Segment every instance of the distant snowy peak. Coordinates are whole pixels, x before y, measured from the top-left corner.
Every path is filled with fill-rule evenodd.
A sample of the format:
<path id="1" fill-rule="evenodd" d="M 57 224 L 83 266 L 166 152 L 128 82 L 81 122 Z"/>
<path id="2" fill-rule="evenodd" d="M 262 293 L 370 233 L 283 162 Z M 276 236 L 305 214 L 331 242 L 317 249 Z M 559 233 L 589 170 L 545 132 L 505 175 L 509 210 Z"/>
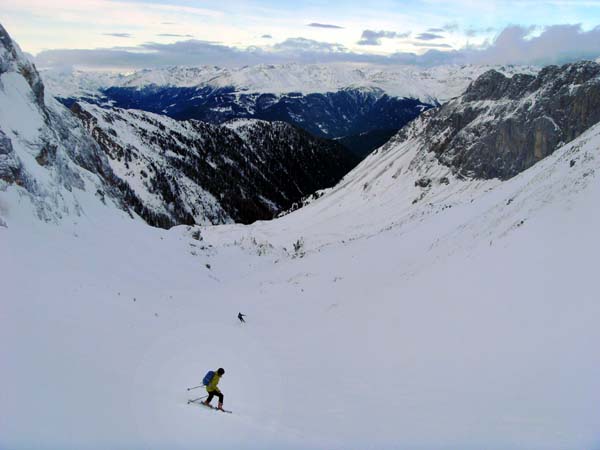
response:
<path id="1" fill-rule="evenodd" d="M 449 66 L 426 69 L 410 66 L 380 66 L 338 63 L 334 64 L 311 64 L 259 65 L 230 70 L 212 66 L 200 67 L 171 67 L 143 70 L 127 75 L 78 72 L 63 73 L 47 72 L 45 76 L 54 95 L 67 106 L 78 100 L 105 106 L 142 110 L 165 115 L 177 120 L 194 119 L 216 124 L 239 118 L 250 118 L 291 123 L 316 136 L 337 140 L 361 158 L 385 142 L 388 138 L 424 111 L 458 96 L 480 75 L 488 70 L 490 66 Z M 536 68 L 507 66 L 496 69 L 510 77 L 518 73 L 534 73 Z"/>
<path id="2" fill-rule="evenodd" d="M 101 89 L 112 87 L 133 87 L 140 88 L 148 86 L 233 88 L 239 92 L 253 93 L 285 94 L 294 92 L 302 94 L 336 92 L 343 89 L 378 89 L 391 96 L 402 98 L 415 98 L 425 102 L 444 102 L 461 94 L 472 81 L 493 66 L 443 66 L 425 69 L 414 66 L 377 66 L 362 64 L 335 63 L 331 64 L 295 64 L 247 66 L 237 69 L 229 69 L 212 66 L 192 67 L 170 67 L 142 70 L 126 75 L 75 71 L 68 73 L 49 70 L 44 73 L 45 80 L 52 92 L 59 97 L 80 97 L 85 94 L 89 95 Z M 503 66 L 494 68 L 509 76 L 518 73 L 534 73 L 538 70 L 533 67 Z"/>
<path id="3" fill-rule="evenodd" d="M 166 115 L 177 120 L 194 119 L 214 124 L 221 124 L 233 119 L 258 119 L 274 122 L 280 121 L 295 125 L 316 136 L 327 138 L 353 137 L 379 129 L 386 133 L 399 129 L 433 105 L 415 99 L 390 97 L 377 87 L 346 88 L 333 92 L 303 95 L 299 93 L 276 94 L 239 92 L 233 88 L 201 87 L 174 87 L 150 85 L 143 87 L 112 87 L 104 89 L 96 94 L 85 90 L 80 93 L 80 97 L 70 98 L 61 97 L 60 101 L 70 107 L 74 101 L 82 100 L 89 103 L 126 109 L 136 109 Z M 355 145 L 359 154 L 367 153 L 376 148 L 368 137 Z"/>

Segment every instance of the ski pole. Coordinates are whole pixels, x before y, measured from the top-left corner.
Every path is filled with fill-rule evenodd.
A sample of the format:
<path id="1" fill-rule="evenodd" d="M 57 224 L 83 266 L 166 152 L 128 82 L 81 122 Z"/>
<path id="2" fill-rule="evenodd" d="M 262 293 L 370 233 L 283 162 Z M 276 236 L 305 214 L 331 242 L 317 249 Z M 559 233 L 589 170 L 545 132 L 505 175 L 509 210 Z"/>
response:
<path id="1" fill-rule="evenodd" d="M 206 395 L 195 399 L 189 400 L 188 399 L 188 404 L 190 403 L 194 403 L 198 401 L 198 400 L 202 400 L 204 398 L 208 397 L 208 395 Z"/>
<path id="2" fill-rule="evenodd" d="M 200 385 L 198 386 L 187 388 L 187 392 L 188 391 L 199 388 L 204 386 L 205 385 Z"/>

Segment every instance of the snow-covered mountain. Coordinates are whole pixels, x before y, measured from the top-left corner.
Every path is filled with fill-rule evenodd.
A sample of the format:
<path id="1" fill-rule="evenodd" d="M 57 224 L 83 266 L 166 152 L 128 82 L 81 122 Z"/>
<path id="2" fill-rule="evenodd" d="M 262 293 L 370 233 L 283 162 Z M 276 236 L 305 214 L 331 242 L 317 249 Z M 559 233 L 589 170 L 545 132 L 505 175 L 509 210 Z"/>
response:
<path id="1" fill-rule="evenodd" d="M 343 89 L 335 92 L 306 94 L 292 93 L 278 95 L 266 93 L 238 93 L 232 87 L 220 88 L 207 87 L 199 88 L 189 88 L 150 86 L 145 88 L 113 87 L 104 90 L 102 100 L 86 99 L 101 105 L 111 104 L 119 107 L 139 109 L 167 115 L 178 120 L 195 119 L 217 124 L 237 118 L 253 118 L 271 121 L 284 121 L 302 128 L 316 136 L 328 138 L 348 137 L 377 130 L 398 129 L 432 106 L 415 99 L 390 97 L 379 89 Z M 74 99 L 63 99 L 68 106 Z"/>
<path id="2" fill-rule="evenodd" d="M 444 108 L 430 114 L 422 115 L 363 161 L 333 188 L 319 192 L 308 200 L 301 208 L 277 220 L 251 227 L 235 227 L 236 233 L 229 232 L 227 227 L 207 229 L 204 236 L 214 235 L 217 242 L 227 235 L 245 234 L 248 241 L 267 241 L 276 246 L 291 248 L 288 235 L 297 236 L 303 243 L 303 251 L 320 251 L 322 248 L 348 241 L 371 238 L 385 231 L 397 233 L 399 229 L 418 227 L 422 223 L 450 215 L 460 221 L 462 213 L 450 213 L 456 208 L 460 211 L 471 210 L 482 217 L 477 220 L 498 220 L 503 223 L 486 224 L 502 235 L 523 225 L 529 215 L 552 202 L 552 198 L 568 196 L 599 182 L 594 177 L 596 165 L 600 163 L 600 123 L 596 123 L 574 140 L 551 151 L 544 159 L 507 181 L 494 177 L 465 175 L 454 166 L 454 161 L 442 158 L 435 152 L 437 142 L 430 133 L 431 127 L 438 126 L 445 114 Z M 443 241 L 441 233 L 435 244 L 444 247 L 451 244 Z M 286 228 L 281 240 L 276 239 L 278 228 Z M 503 159 L 495 158 L 487 163 L 495 163 L 502 167 Z M 495 213 L 488 211 L 488 201 L 494 202 Z M 563 66 L 563 73 L 570 73 L 575 66 Z M 527 210 L 522 210 L 523 203 L 527 203 Z M 452 229 L 455 224 L 444 224 Z M 345 232 L 336 232 L 339 227 Z"/>
<path id="3" fill-rule="evenodd" d="M 600 125 L 594 126 L 541 161 L 507 181 L 460 178 L 431 151 L 421 136 L 431 118 L 421 117 L 407 131 L 361 163 L 339 185 L 305 207 L 277 220 L 252 224 L 154 229 L 117 215 L 114 208 L 91 212 L 76 225 L 66 222 L 58 227 L 16 216 L 0 234 L 4 326 L 0 328 L 3 382 L 12 387 L 2 395 L 0 447 L 176 448 L 254 448 L 303 449 L 422 448 L 440 450 L 457 448 L 540 449 L 596 449 L 600 443 L 596 414 L 600 393 L 596 388 L 600 370 L 596 259 L 600 253 L 598 197 L 600 193 Z M 227 371 L 220 385 L 232 415 L 221 415 L 186 402 L 204 394 L 185 390 L 198 384 L 206 371 L 221 366 Z M 238 310 L 247 314 L 247 324 L 236 323 Z M 11 198 L 5 204 L 15 212 L 22 207 Z"/>
<path id="4" fill-rule="evenodd" d="M 75 103 L 71 109 L 105 152 L 112 170 L 135 194 L 141 203 L 135 209 L 150 224 L 166 227 L 178 224 L 214 224 L 234 222 L 248 223 L 260 219 L 268 219 L 317 190 L 332 186 L 357 163 L 340 145 L 319 139 L 286 123 L 242 119 L 221 125 L 213 125 L 197 121 L 176 121 L 167 117 L 142 111 L 100 107 L 84 103 Z"/>
<path id="5" fill-rule="evenodd" d="M 179 120 L 196 119 L 218 124 L 236 118 L 254 118 L 271 121 L 284 121 L 300 127 L 317 136 L 329 138 L 344 138 L 342 142 L 359 155 L 364 156 L 384 142 L 380 136 L 389 136 L 429 108 L 461 94 L 470 82 L 490 68 L 482 66 L 453 66 L 424 69 L 408 66 L 375 67 L 368 65 L 343 64 L 310 65 L 289 64 L 285 65 L 263 65 L 233 69 L 213 67 L 172 67 L 143 70 L 128 75 L 71 71 L 63 72 L 48 71 L 43 74 L 53 93 L 67 106 L 78 100 L 104 105 L 109 104 L 117 107 L 139 109 L 166 115 Z M 507 66 L 496 68 L 509 76 L 519 72 L 535 73 L 536 68 Z"/>
<path id="6" fill-rule="evenodd" d="M 334 188 L 307 199 L 308 205 L 316 196 L 323 207 L 322 214 L 335 209 L 325 203 L 326 197 L 347 204 L 345 209 L 362 210 L 356 206 L 364 201 L 365 221 L 371 223 L 368 205 L 381 202 L 392 205 L 399 201 L 409 205 L 442 203 L 444 209 L 452 206 L 465 186 L 475 187 L 475 192 L 483 191 L 501 184 L 499 180 L 505 180 L 515 176 L 547 157 L 600 122 L 600 64 L 589 61 L 543 68 L 537 76 L 518 74 L 509 79 L 494 69 L 485 73 L 472 83 L 464 94 L 433 110 L 427 111 L 374 152 Z M 355 215 L 352 220 L 356 229 L 360 227 Z M 440 199 L 448 199 L 447 205 Z"/>
<path id="7" fill-rule="evenodd" d="M 188 88 L 231 88 L 240 93 L 267 93 L 276 95 L 292 93 L 307 94 L 336 92 L 345 89 L 371 89 L 380 90 L 392 97 L 418 99 L 426 103 L 442 103 L 463 93 L 471 81 L 492 68 L 510 76 L 517 73 L 534 73 L 539 69 L 529 66 L 439 66 L 425 69 L 414 66 L 375 66 L 371 64 L 334 63 L 330 64 L 299 64 L 291 63 L 280 65 L 260 65 L 231 69 L 212 66 L 190 67 L 180 66 L 146 69 L 127 74 L 70 70 L 57 70 L 49 69 L 42 72 L 45 81 L 54 95 L 63 98 L 79 98 L 96 95 L 102 90 L 112 87 L 129 88 L 141 88 L 153 86 Z"/>
<path id="8" fill-rule="evenodd" d="M 122 183 L 129 163 L 132 188 L 139 188 L 141 164 L 151 165 L 155 140 L 168 140 L 168 125 L 178 146 L 189 132 L 201 139 L 209 129 L 192 122 L 172 124 L 166 118 L 136 111 L 109 110 L 82 104 L 74 108 L 105 147 L 98 146 L 65 108 L 41 97 L 34 68 L 4 38 L 0 28 L 0 112 L 2 180 L 0 187 L 0 264 L 2 304 L 0 339 L 2 390 L 0 448 L 291 449 L 537 449 L 600 449 L 598 421 L 600 358 L 596 346 L 600 340 L 597 266 L 600 220 L 600 124 L 595 124 L 594 65 L 582 64 L 547 69 L 543 77 L 508 80 L 488 72 L 454 103 L 421 116 L 308 205 L 276 220 L 214 226 L 179 226 L 165 231 L 131 219 L 119 207 L 119 194 L 104 193 L 107 173 Z M 478 166 L 505 170 L 507 158 L 492 152 L 500 138 L 488 142 L 484 137 L 510 119 L 512 113 L 530 127 L 549 114 L 568 143 L 544 147 L 543 158 L 530 166 L 520 161 L 510 179 L 492 178 Z M 207 370 L 226 369 L 220 384 L 230 416 L 186 403 L 205 394 L 197 386 Z M 235 122 L 224 126 L 238 138 L 269 134 L 260 122 Z M 51 223 L 35 219 L 37 203 L 59 218 Z M 524 139 L 517 155 L 535 153 L 536 142 Z M 483 164 L 463 167 L 471 149 Z M 56 148 L 56 156 L 39 145 L 47 135 Z M 436 139 L 435 130 L 445 130 L 453 139 Z M 239 311 L 248 314 L 244 326 L 235 319 Z"/>
<path id="9" fill-rule="evenodd" d="M 57 220 L 62 217 L 78 217 L 85 213 L 84 203 L 90 208 L 115 205 L 132 215 L 138 215 L 152 225 L 166 227 L 179 224 L 245 222 L 270 218 L 316 190 L 333 185 L 357 163 L 358 159 L 349 154 L 338 144 L 316 138 L 288 124 L 247 120 L 215 126 L 194 121 L 175 121 L 166 117 L 140 111 L 98 108 L 84 103 L 75 104 L 72 113 L 48 94 L 35 68 L 20 51 L 4 29 L 0 29 L 0 190 L 17 198 L 27 196 L 38 215 L 46 220 Z M 0 220 L 9 215 L 10 211 L 0 210 Z"/>

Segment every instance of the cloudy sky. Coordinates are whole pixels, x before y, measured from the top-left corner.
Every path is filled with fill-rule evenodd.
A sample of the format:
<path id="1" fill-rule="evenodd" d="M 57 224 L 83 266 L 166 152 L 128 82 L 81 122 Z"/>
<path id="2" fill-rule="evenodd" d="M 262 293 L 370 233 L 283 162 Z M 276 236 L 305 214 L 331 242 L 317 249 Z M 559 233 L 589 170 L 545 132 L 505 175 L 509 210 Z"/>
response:
<path id="1" fill-rule="evenodd" d="M 35 55 L 39 66 L 62 65 L 90 68 L 124 69 L 176 64 L 238 66 L 257 63 L 346 61 L 432 65 L 448 63 L 554 63 L 583 58 L 597 58 L 600 53 L 600 0 L 375 0 L 368 2 L 361 0 L 227 0 L 213 1 L 191 0 L 1 0 L 0 21 L 24 50 Z"/>

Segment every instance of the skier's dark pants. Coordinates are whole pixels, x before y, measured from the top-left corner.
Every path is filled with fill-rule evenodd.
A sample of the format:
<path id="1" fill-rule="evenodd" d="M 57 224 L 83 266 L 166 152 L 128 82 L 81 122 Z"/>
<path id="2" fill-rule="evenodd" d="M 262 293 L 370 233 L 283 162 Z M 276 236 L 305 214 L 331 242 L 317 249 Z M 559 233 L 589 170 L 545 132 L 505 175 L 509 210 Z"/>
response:
<path id="1" fill-rule="evenodd" d="M 223 403 L 224 396 L 221 392 L 215 391 L 210 391 L 209 394 L 207 401 L 207 403 L 210 403 L 214 397 L 215 396 L 217 396 L 219 398 L 219 402 L 222 403 Z"/>

